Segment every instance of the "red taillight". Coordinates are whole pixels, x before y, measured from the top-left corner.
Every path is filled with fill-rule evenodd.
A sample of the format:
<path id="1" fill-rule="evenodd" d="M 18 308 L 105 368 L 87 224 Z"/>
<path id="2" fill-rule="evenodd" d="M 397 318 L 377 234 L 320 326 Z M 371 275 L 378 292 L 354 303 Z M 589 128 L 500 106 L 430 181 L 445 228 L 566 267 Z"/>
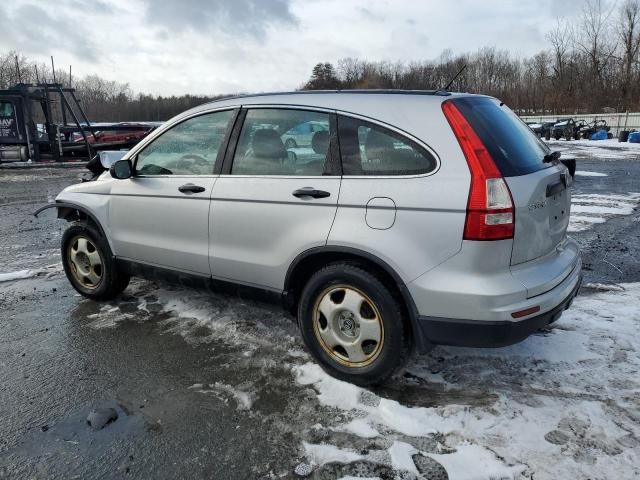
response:
<path id="1" fill-rule="evenodd" d="M 467 208 L 464 233 L 464 240 L 497 240 L 513 238 L 515 218 L 512 197 L 505 181 L 486 147 L 460 111 L 452 101 L 446 101 L 442 103 L 443 111 L 464 153 L 471 175 L 471 184 Z"/>

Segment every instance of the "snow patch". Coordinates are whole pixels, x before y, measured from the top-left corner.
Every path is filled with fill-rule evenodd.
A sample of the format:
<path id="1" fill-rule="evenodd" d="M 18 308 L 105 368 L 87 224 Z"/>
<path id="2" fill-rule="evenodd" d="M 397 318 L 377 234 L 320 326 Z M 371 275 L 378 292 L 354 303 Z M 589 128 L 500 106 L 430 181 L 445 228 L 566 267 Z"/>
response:
<path id="1" fill-rule="evenodd" d="M 640 160 L 640 144 L 621 142 L 615 139 L 596 141 L 587 140 L 583 139 L 570 141 L 553 139 L 548 141 L 544 140 L 552 150 L 556 150 L 562 152 L 563 158 L 596 158 L 602 160 L 610 160 L 625 159 Z"/>
<path id="2" fill-rule="evenodd" d="M 342 426 L 333 429 L 335 430 L 347 432 L 355 435 L 362 438 L 372 438 L 376 437 L 380 435 L 380 433 L 368 423 L 365 419 L 357 418 Z"/>
<path id="3" fill-rule="evenodd" d="M 571 214 L 568 229 L 569 232 L 578 232 L 590 229 L 595 224 L 605 223 L 611 216 L 632 214 L 635 207 L 640 199 L 640 194 L 636 193 L 630 193 L 627 195 L 609 194 L 605 195 L 599 194 L 577 194 L 572 196 Z"/>
<path id="4" fill-rule="evenodd" d="M 523 466 L 516 467 L 508 466 L 498 460 L 493 453 L 476 445 L 468 444 L 457 446 L 456 452 L 449 454 L 429 454 L 429 456 L 440 463 L 446 469 L 449 480 L 481 480 L 492 479 L 490 480 L 514 479 L 524 470 Z"/>
<path id="5" fill-rule="evenodd" d="M 396 471 L 416 472 L 413 457 L 418 451 L 443 465 L 452 480 L 535 478 L 545 480 L 561 478 L 634 478 L 639 474 L 640 452 L 637 448 L 640 428 L 634 416 L 620 413 L 636 409 L 634 400 L 640 390 L 637 373 L 640 368 L 640 351 L 632 340 L 640 335 L 640 284 L 624 284 L 618 289 L 578 298 L 553 328 L 510 347 L 494 349 L 437 348 L 430 356 L 415 357 L 408 370 L 413 378 L 427 378 L 437 366 L 447 385 L 429 385 L 424 391 L 445 389 L 451 399 L 435 407 L 409 406 L 328 376 L 319 366 L 309 363 L 292 367 L 297 383 L 315 388 L 319 403 L 331 408 L 334 418 L 344 418 L 341 424 L 332 426 L 330 430 L 347 431 L 366 439 L 368 428 L 375 429 L 380 441 L 389 442 L 388 459 L 379 456 L 376 461 L 389 462 Z M 305 444 L 305 450 L 312 452 L 315 464 L 333 461 L 348 462 L 361 457 L 357 452 L 331 445 L 330 437 L 321 446 Z M 439 444 L 436 450 L 426 451 L 412 438 L 429 436 Z M 479 390 L 495 398 L 476 404 L 466 401 L 468 393 Z M 373 461 L 372 449 L 363 459 Z M 343 411 L 343 416 L 335 416 L 335 408 Z M 462 401 L 456 402 L 456 390 Z"/>
<path id="6" fill-rule="evenodd" d="M 228 384 L 220 382 L 216 382 L 205 386 L 199 383 L 191 385 L 189 389 L 203 394 L 212 393 L 217 395 L 222 394 L 226 394 L 232 397 L 236 403 L 238 410 L 250 410 L 253 405 L 255 397 L 255 393 L 246 391 Z"/>
<path id="7" fill-rule="evenodd" d="M 306 442 L 303 442 L 303 446 L 310 462 L 315 465 L 321 465 L 332 462 L 349 463 L 363 458 L 363 456 L 358 454 L 354 450 L 348 449 L 342 449 L 333 445 L 325 444 L 314 444 Z"/>
<path id="8" fill-rule="evenodd" d="M 389 448 L 389 452 L 391 459 L 391 463 L 393 468 L 400 471 L 408 471 L 417 474 L 419 473 L 411 456 L 419 452 L 411 445 L 404 442 L 394 441 L 393 445 Z"/>
<path id="9" fill-rule="evenodd" d="M 32 278 L 32 277 L 36 276 L 37 272 L 30 270 L 22 270 L 18 271 L 5 273 L 0 273 L 0 282 L 5 282 L 17 280 L 22 279 Z"/>

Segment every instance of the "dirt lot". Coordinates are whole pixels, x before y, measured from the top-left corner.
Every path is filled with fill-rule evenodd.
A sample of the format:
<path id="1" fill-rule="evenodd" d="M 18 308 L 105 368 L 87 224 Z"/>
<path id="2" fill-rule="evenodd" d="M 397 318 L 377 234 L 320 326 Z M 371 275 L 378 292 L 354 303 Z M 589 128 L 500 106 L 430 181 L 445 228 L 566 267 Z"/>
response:
<path id="1" fill-rule="evenodd" d="M 323 373 L 306 353 L 291 318 L 274 306 L 200 290 L 135 280 L 120 299 L 102 305 L 79 297 L 66 281 L 60 265 L 59 242 L 64 225 L 50 211 L 37 221 L 29 214 L 79 177 L 78 169 L 0 170 L 0 433 L 0 478 L 295 478 L 294 468 L 302 462 L 313 466 L 312 478 L 493 479 L 500 478 L 571 479 L 639 478 L 640 467 L 640 282 L 640 161 L 580 147 L 570 230 L 583 247 L 586 288 L 556 325 L 515 346 L 501 349 L 437 348 L 428 355 L 414 358 L 403 372 L 382 388 L 366 390 L 334 380 Z M 98 431 L 87 425 L 87 416 L 95 408 L 114 408 L 118 419 Z"/>

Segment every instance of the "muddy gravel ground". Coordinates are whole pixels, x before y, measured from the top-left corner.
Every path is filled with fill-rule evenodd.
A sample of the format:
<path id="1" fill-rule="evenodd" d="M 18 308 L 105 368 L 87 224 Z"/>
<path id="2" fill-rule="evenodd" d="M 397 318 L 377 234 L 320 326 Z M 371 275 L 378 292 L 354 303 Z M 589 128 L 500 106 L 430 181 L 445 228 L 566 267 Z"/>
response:
<path id="1" fill-rule="evenodd" d="M 575 183 L 571 233 L 583 247 L 586 288 L 553 329 L 544 330 L 518 345 L 500 349 L 437 348 L 427 355 L 413 358 L 405 370 L 381 388 L 366 390 L 335 380 L 323 373 L 305 352 L 292 319 L 276 306 L 205 290 L 135 279 L 119 299 L 103 304 L 83 299 L 70 287 L 60 266 L 59 241 L 66 224 L 49 211 L 36 220 L 31 213 L 84 173 L 79 169 L 0 169 L 0 273 L 24 278 L 0 282 L 0 478 L 210 478 L 221 479 L 296 478 L 308 466 L 315 479 L 356 478 L 449 479 L 516 478 L 638 478 L 640 474 L 640 243 L 640 162 L 623 158 L 601 159 L 582 154 Z"/>

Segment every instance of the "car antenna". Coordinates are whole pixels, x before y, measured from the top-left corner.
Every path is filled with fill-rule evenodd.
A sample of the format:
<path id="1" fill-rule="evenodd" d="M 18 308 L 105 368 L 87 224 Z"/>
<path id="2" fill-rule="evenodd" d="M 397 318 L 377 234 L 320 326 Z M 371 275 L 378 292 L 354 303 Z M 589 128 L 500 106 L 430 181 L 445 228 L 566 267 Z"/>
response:
<path id="1" fill-rule="evenodd" d="M 438 91 L 448 91 L 450 86 L 452 85 L 455 80 L 459 77 L 466 68 L 468 64 L 464 64 L 460 70 L 457 73 L 445 87 L 443 88 L 438 89 Z"/>

